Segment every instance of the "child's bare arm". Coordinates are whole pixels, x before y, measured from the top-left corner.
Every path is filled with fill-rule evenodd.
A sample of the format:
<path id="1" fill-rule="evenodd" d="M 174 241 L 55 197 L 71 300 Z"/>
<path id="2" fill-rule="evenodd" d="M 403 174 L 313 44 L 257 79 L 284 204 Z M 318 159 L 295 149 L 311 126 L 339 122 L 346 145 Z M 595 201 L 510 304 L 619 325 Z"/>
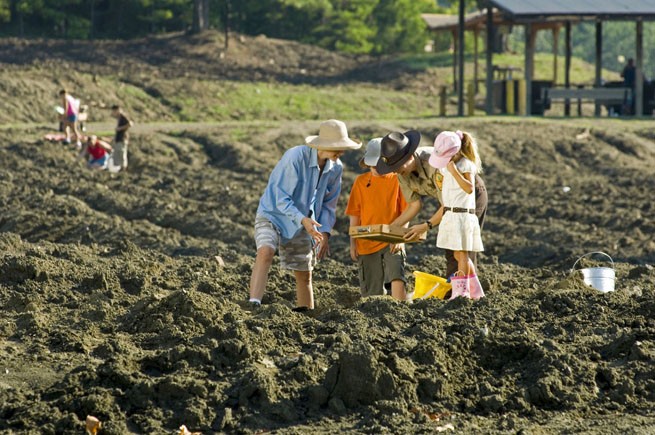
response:
<path id="1" fill-rule="evenodd" d="M 120 132 L 121 131 L 127 131 L 129 128 L 133 126 L 133 122 L 132 121 L 128 119 L 128 122 L 125 124 L 121 126 L 116 127 L 116 131 Z"/>
<path id="2" fill-rule="evenodd" d="M 113 150 L 113 149 L 110 144 L 106 142 L 99 139 L 98 139 L 97 143 L 103 148 L 107 151 L 112 152 Z"/>
<path id="3" fill-rule="evenodd" d="M 350 239 L 350 252 L 351 258 L 353 261 L 357 261 L 358 257 L 358 253 L 356 247 L 356 242 L 355 240 L 352 236 Z M 350 222 L 350 226 L 359 226 L 361 222 L 361 220 L 359 216 L 354 216 L 350 215 L 349 218 Z"/>
<path id="4" fill-rule="evenodd" d="M 447 168 L 453 176 L 459 185 L 467 194 L 471 194 L 473 191 L 472 173 L 468 172 L 462 174 L 458 169 L 454 162 L 451 160 L 448 164 Z"/>

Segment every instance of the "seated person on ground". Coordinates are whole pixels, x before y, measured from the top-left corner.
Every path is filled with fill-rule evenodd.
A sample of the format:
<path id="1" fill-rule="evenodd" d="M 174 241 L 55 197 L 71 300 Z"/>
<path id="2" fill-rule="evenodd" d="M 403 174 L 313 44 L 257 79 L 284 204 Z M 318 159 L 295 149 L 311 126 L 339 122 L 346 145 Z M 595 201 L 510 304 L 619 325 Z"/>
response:
<path id="1" fill-rule="evenodd" d="M 80 154 L 80 157 L 86 160 L 88 168 L 102 170 L 107 167 L 109 156 L 112 151 L 111 145 L 103 140 L 99 139 L 94 135 L 92 135 L 87 138 L 84 148 Z"/>

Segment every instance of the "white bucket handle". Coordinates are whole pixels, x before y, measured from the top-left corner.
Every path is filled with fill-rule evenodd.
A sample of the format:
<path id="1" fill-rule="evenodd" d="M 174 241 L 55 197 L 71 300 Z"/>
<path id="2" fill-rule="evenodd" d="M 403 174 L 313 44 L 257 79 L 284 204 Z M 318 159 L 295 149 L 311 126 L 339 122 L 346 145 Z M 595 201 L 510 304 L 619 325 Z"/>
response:
<path id="1" fill-rule="evenodd" d="M 612 264 L 612 269 L 614 269 L 614 264 L 613 260 L 607 253 L 600 251 L 593 251 L 595 252 L 590 252 L 583 255 L 578 258 L 574 264 L 571 270 L 572 273 L 576 270 L 575 267 L 580 260 L 588 256 L 595 254 L 600 254 L 604 255 L 609 258 L 609 259 Z"/>
<path id="2" fill-rule="evenodd" d="M 442 283 L 437 282 L 430 290 L 420 297 L 420 299 L 425 299 L 432 295 L 441 284 Z"/>

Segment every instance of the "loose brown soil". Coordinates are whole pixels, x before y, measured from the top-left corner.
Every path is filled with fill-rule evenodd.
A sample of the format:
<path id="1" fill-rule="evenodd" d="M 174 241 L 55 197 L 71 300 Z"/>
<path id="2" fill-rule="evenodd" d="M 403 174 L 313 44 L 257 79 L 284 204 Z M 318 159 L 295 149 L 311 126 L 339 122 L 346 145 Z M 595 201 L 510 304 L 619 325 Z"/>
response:
<path id="1" fill-rule="evenodd" d="M 310 314 L 292 312 L 295 290 L 292 276 L 274 264 L 263 306 L 255 311 L 244 305 L 254 255 L 253 224 L 255 209 L 270 172 L 282 153 L 318 129 L 318 122 L 262 122 L 215 125 L 141 125 L 134 130 L 128 173 L 88 172 L 69 147 L 40 140 L 49 126 L 0 128 L 0 308 L 0 431 L 11 433 L 82 433 L 87 414 L 100 418 L 104 434 L 175 433 L 182 424 L 201 433 L 434 433 L 451 426 L 459 433 L 652 433 L 655 429 L 655 257 L 653 209 L 655 138 L 648 123 L 612 120 L 550 121 L 490 118 L 348 123 L 352 135 L 366 139 L 397 129 L 419 128 L 427 146 L 440 130 L 462 128 L 479 137 L 490 201 L 479 274 L 488 296 L 479 302 L 428 300 L 405 305 L 386 298 L 360 299 L 355 265 L 349 259 L 345 204 L 361 152 L 346 153 L 344 183 L 330 259 L 320 263 L 315 273 L 316 310 Z M 616 292 L 603 294 L 587 286 L 571 268 L 578 257 L 590 251 L 605 251 L 615 260 Z M 408 280 L 414 269 L 442 275 L 446 263 L 435 245 L 435 232 L 426 243 L 408 246 Z M 600 256 L 577 267 L 609 266 Z M 436 202 L 427 200 L 421 219 L 435 210 Z M 576 138 L 589 124 L 589 136 Z"/>

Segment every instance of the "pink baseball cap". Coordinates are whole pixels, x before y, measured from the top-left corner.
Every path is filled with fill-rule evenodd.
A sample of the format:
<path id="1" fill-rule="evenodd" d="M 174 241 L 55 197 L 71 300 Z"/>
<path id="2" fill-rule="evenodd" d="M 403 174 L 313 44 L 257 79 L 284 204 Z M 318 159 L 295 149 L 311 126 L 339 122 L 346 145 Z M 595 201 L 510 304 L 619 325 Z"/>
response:
<path id="1" fill-rule="evenodd" d="M 444 131 L 437 136 L 434 142 L 434 148 L 429 160 L 429 164 L 433 167 L 438 169 L 445 168 L 451 159 L 461 148 L 461 132 Z"/>

